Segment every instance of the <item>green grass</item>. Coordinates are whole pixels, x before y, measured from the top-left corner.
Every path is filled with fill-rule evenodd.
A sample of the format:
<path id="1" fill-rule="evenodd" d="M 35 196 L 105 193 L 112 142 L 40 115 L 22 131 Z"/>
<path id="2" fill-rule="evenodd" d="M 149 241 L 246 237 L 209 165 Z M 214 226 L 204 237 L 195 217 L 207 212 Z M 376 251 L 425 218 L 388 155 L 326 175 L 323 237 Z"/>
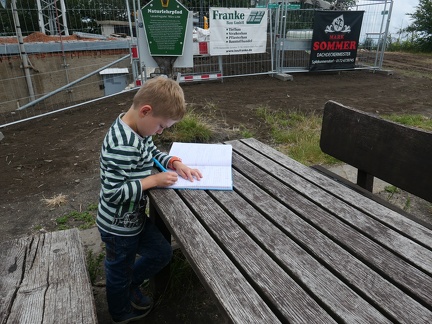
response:
<path id="1" fill-rule="evenodd" d="M 382 115 L 381 117 L 387 120 L 388 120 L 402 124 L 407 126 L 420 128 L 425 130 L 432 131 L 432 119 L 421 115 L 409 114 L 392 114 L 390 115 Z"/>
<path id="2" fill-rule="evenodd" d="M 104 259 L 105 255 L 104 253 L 94 254 L 92 250 L 88 250 L 86 256 L 86 264 L 90 279 L 92 285 L 94 285 L 97 279 L 102 273 L 103 268 L 102 263 Z"/>
<path id="3" fill-rule="evenodd" d="M 319 146 L 322 117 L 316 114 L 308 114 L 300 112 L 292 112 L 276 111 L 278 112 L 269 111 L 265 106 L 256 110 L 257 117 L 264 119 L 265 123 L 269 126 L 272 138 L 276 145 L 278 150 L 296 160 L 306 165 L 319 164 L 334 164 L 340 161 L 322 152 Z"/>
<path id="4" fill-rule="evenodd" d="M 213 134 L 213 129 L 210 124 L 206 122 L 205 118 L 198 114 L 193 111 L 189 111 L 183 119 L 174 125 L 169 129 L 163 132 L 159 137 L 159 141 L 170 143 L 175 141 L 180 142 L 207 142 L 211 141 Z"/>
<path id="5" fill-rule="evenodd" d="M 75 227 L 77 227 L 80 229 L 87 229 L 92 227 L 95 225 L 95 221 L 97 208 L 97 204 L 92 204 L 84 211 L 73 211 L 65 215 L 56 218 L 57 228 L 59 230 L 63 230 Z"/>

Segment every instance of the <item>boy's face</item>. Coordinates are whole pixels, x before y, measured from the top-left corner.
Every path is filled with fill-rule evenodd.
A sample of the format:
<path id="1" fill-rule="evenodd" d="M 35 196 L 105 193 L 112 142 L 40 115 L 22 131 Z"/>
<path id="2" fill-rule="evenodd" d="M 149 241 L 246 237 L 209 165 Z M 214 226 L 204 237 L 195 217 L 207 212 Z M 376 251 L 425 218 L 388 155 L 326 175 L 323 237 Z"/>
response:
<path id="1" fill-rule="evenodd" d="M 155 117 L 151 108 L 149 109 L 141 109 L 139 113 L 139 118 L 137 124 L 137 132 L 143 137 L 158 134 L 162 134 L 163 130 L 170 127 L 178 121 L 167 118 L 161 117 L 162 116 Z"/>

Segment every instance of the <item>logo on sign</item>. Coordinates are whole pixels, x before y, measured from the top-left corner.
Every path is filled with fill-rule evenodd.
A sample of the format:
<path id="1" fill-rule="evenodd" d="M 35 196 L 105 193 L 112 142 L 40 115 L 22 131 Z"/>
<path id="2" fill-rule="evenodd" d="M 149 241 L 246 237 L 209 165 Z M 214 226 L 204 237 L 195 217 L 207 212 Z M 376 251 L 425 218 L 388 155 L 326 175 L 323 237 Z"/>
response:
<path id="1" fill-rule="evenodd" d="M 326 26 L 325 31 L 325 33 L 333 33 L 338 32 L 343 33 L 347 33 L 351 32 L 351 27 L 345 24 L 343 15 L 340 15 L 340 16 L 334 19 L 331 25 Z"/>

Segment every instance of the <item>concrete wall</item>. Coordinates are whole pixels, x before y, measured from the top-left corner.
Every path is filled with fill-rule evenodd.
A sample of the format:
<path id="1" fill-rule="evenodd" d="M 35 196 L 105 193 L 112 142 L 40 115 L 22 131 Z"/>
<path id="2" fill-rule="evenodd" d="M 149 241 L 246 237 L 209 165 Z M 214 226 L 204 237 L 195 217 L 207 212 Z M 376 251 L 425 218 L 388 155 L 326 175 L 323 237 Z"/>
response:
<path id="1" fill-rule="evenodd" d="M 86 75 L 128 54 L 128 50 L 122 49 L 116 50 L 79 51 L 67 52 L 63 55 L 59 53 L 41 53 L 28 55 L 31 66 L 31 78 L 36 99 Z M 16 55 L 0 55 L 0 113 L 13 111 L 29 102 L 29 92 L 20 56 Z M 103 83 L 103 78 L 99 73 L 78 83 L 69 90 L 64 90 L 34 106 L 40 109 L 47 109 L 54 106 L 56 109 L 80 102 L 104 96 Z M 127 67 L 130 73 L 130 82 L 132 82 L 130 59 L 126 59 L 110 67 L 122 68 Z"/>

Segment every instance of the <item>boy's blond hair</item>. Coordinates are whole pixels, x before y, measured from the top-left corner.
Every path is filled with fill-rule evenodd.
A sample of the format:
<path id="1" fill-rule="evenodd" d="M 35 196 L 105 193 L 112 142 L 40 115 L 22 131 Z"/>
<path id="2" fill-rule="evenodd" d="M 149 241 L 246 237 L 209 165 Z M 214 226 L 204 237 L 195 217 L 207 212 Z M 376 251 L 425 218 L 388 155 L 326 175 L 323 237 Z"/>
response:
<path id="1" fill-rule="evenodd" d="M 151 105 L 154 116 L 168 118 L 174 120 L 181 120 L 184 116 L 186 112 L 186 107 L 183 90 L 177 82 L 171 79 L 161 76 L 147 80 L 135 95 L 133 99 L 133 106 L 136 110 L 145 105 Z"/>

